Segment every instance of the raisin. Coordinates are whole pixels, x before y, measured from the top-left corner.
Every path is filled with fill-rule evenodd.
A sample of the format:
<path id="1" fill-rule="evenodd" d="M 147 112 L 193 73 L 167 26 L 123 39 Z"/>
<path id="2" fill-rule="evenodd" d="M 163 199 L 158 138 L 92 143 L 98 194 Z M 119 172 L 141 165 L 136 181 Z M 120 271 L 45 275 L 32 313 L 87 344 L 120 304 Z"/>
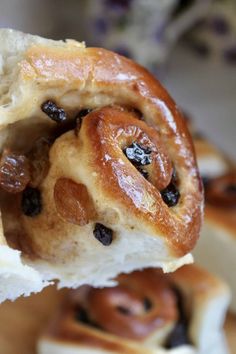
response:
<path id="1" fill-rule="evenodd" d="M 141 146 L 141 145 L 135 142 L 132 143 L 132 144 L 123 150 L 124 153 L 131 163 L 132 163 L 136 166 L 143 166 L 148 165 L 152 162 L 151 157 L 151 149 L 148 147 Z"/>
<path id="2" fill-rule="evenodd" d="M 40 192 L 37 188 L 27 187 L 23 192 L 22 196 L 21 205 L 22 210 L 25 215 L 28 216 L 33 217 L 39 214 L 41 214 L 40 213 L 42 209 L 41 196 Z"/>
<path id="3" fill-rule="evenodd" d="M 177 322 L 177 323 L 172 331 L 169 336 L 166 343 L 166 348 L 168 349 L 175 348 L 182 345 L 191 344 L 188 337 L 187 329 L 187 324 L 181 321 Z"/>
<path id="4" fill-rule="evenodd" d="M 232 184 L 230 185 L 229 185 L 225 188 L 225 192 L 229 194 L 233 194 L 236 195 L 236 185 Z"/>
<path id="5" fill-rule="evenodd" d="M 82 119 L 92 111 L 92 109 L 84 109 L 80 110 L 75 119 L 76 119 L 76 125 L 75 132 L 77 135 L 79 131 L 82 123 Z"/>
<path id="6" fill-rule="evenodd" d="M 83 109 L 79 111 L 78 116 L 77 114 L 76 118 L 80 118 L 79 119 L 84 117 L 92 111 L 92 109 L 90 109 L 86 108 L 88 109 Z"/>
<path id="7" fill-rule="evenodd" d="M 152 307 L 152 303 L 146 296 L 143 301 L 143 303 L 145 311 L 149 311 Z"/>
<path id="8" fill-rule="evenodd" d="M 95 217 L 95 211 L 92 200 L 88 193 L 86 186 L 82 184 L 74 182 L 73 180 L 64 177 L 60 177 L 56 182 L 54 188 L 54 198 L 56 209 L 61 218 L 62 218 L 67 222 L 77 225 L 83 226 L 89 223 L 89 221 Z"/>
<path id="9" fill-rule="evenodd" d="M 177 205 L 178 202 L 180 197 L 180 194 L 175 184 L 171 182 L 166 188 L 161 191 L 161 195 L 163 200 L 169 207 L 173 207 L 173 206 Z"/>
<path id="10" fill-rule="evenodd" d="M 58 123 L 60 123 L 66 120 L 66 114 L 64 110 L 64 109 L 58 107 L 55 102 L 49 100 L 45 102 L 44 102 L 41 107 L 42 111 L 46 114 L 54 121 Z"/>
<path id="11" fill-rule="evenodd" d="M 82 308 L 81 308 L 77 310 L 75 315 L 75 319 L 78 321 L 88 325 L 90 324 L 90 322 L 87 312 Z"/>
<path id="12" fill-rule="evenodd" d="M 29 163 L 27 159 L 24 155 L 19 155 L 11 153 L 4 152 L 4 153 L 1 159 L 0 166 L 0 186 L 6 191 L 10 193 L 18 193 L 24 190 L 26 186 L 30 180 Z"/>
<path id="13" fill-rule="evenodd" d="M 104 246 L 108 246 L 112 243 L 113 237 L 113 231 L 102 224 L 100 223 L 96 223 L 95 225 L 95 229 L 94 229 L 93 233 L 96 239 L 101 242 Z"/>
<path id="14" fill-rule="evenodd" d="M 131 313 L 129 309 L 122 306 L 117 306 L 117 308 L 116 309 L 121 313 L 124 315 L 130 315 Z"/>
<path id="15" fill-rule="evenodd" d="M 191 344 L 191 342 L 189 338 L 188 331 L 189 326 L 188 325 L 188 320 L 186 316 L 186 312 L 184 306 L 184 299 L 179 289 L 173 286 L 173 290 L 176 296 L 176 304 L 178 309 L 179 317 L 178 321 L 169 335 L 167 339 L 165 347 L 168 349 L 175 348 L 179 346 L 187 344 Z"/>
<path id="16" fill-rule="evenodd" d="M 137 167 L 137 169 L 142 175 L 145 179 L 148 179 L 149 176 L 147 171 L 144 169 L 140 167 Z"/>

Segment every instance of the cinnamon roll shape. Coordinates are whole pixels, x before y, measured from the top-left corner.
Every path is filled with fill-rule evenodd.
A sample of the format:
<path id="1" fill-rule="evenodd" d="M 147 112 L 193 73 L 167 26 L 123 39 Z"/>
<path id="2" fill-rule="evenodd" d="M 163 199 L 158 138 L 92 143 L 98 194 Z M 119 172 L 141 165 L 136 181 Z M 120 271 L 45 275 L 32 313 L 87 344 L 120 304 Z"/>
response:
<path id="1" fill-rule="evenodd" d="M 194 266 L 185 266 L 170 275 L 164 275 L 161 270 L 153 269 L 148 269 L 141 271 L 136 271 L 128 275 L 120 275 L 117 280 L 119 284 L 113 288 L 97 289 L 87 286 L 71 291 L 68 297 L 62 305 L 57 314 L 39 340 L 38 346 L 39 354 L 58 353 L 123 353 L 174 353 L 227 353 L 223 340 L 222 323 L 229 299 L 229 290 L 223 282 L 205 271 Z"/>
<path id="2" fill-rule="evenodd" d="M 82 284 L 101 286 L 114 283 L 113 278 L 122 271 L 128 272 L 141 267 L 157 266 L 171 272 L 183 264 L 193 261 L 190 254 L 197 241 L 201 225 L 203 200 L 202 191 L 191 138 L 175 103 L 156 79 L 146 70 L 130 60 L 101 48 L 88 48 L 74 41 L 56 42 L 3 29 L 0 34 L 3 57 L 0 102 L 1 145 L 2 149 L 25 157 L 29 168 L 30 180 L 21 176 L 18 166 L 2 164 L 3 173 L 0 173 L 3 236 L 9 246 L 22 252 L 23 261 L 38 271 L 43 280 L 58 279 L 60 286 L 76 287 Z M 15 183 L 12 191 L 6 190 L 9 175 Z M 22 187 L 14 190 L 17 183 Z"/>

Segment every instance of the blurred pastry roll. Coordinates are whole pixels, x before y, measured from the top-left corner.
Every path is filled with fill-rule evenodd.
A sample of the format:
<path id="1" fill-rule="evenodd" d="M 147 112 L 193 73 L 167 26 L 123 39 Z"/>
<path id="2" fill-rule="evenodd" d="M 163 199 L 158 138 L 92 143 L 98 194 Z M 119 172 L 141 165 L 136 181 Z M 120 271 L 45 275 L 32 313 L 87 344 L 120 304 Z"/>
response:
<path id="1" fill-rule="evenodd" d="M 191 265 L 183 267 L 171 274 L 165 275 L 161 270 L 153 269 L 148 269 L 141 271 L 136 271 L 128 275 L 119 275 L 118 280 L 118 285 L 112 288 L 100 289 L 85 286 L 71 292 L 38 341 L 38 354 L 111 353 L 170 354 L 188 354 L 192 353 L 211 354 L 227 354 L 222 327 L 229 300 L 229 291 L 227 286 L 220 280 L 203 269 Z"/>

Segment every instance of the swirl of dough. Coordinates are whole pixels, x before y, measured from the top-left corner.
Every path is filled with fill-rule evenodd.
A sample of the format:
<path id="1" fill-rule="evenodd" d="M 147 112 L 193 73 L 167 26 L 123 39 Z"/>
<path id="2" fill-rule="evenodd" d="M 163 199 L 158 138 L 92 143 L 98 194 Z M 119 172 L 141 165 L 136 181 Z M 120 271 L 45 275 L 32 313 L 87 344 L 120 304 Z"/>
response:
<path id="1" fill-rule="evenodd" d="M 22 194 L 27 206 L 34 203 L 31 215 L 22 215 L 21 220 L 24 236 L 21 243 L 26 243 L 31 253 L 45 260 L 65 263 L 80 257 L 82 268 L 86 254 L 90 261 L 94 257 L 109 257 L 111 250 L 117 258 L 117 264 L 122 264 L 119 255 L 128 237 L 136 249 L 130 256 L 130 264 L 134 264 L 135 255 L 142 253 L 143 245 L 139 247 L 141 237 L 147 250 L 156 250 L 151 262 L 149 255 L 143 256 L 142 266 L 156 265 L 160 266 L 169 261 L 171 270 L 171 261 L 184 256 L 192 250 L 198 238 L 202 219 L 203 194 L 191 138 L 177 106 L 157 80 L 146 70 L 130 60 L 109 51 L 98 48 L 83 48 L 72 41 L 62 46 L 48 46 L 41 44 L 29 47 L 18 64 L 21 92 L 18 102 L 11 110 L 10 116 L 5 115 L 2 120 L 2 124 L 24 121 L 24 128 L 33 121 L 32 115 L 37 115 L 38 120 L 53 127 L 70 119 L 80 110 L 88 109 L 88 114 L 83 118 L 81 127 L 62 134 L 51 146 L 49 156 L 49 172 L 36 189 Z M 30 99 L 33 91 L 35 100 Z M 44 114 L 53 109 L 49 116 Z M 104 245 L 111 247 L 105 249 Z"/>
<path id="2" fill-rule="evenodd" d="M 128 276 L 124 275 L 119 276 L 119 284 L 112 288 L 97 289 L 89 287 L 75 295 L 75 301 L 86 313 L 86 315 L 90 322 L 109 333 L 125 338 L 137 340 L 143 340 L 154 335 L 157 341 L 162 341 L 167 334 L 173 327 L 178 319 L 178 309 L 176 295 L 169 280 L 160 271 L 152 269 L 147 269 L 141 272 L 139 271 L 134 272 Z"/>

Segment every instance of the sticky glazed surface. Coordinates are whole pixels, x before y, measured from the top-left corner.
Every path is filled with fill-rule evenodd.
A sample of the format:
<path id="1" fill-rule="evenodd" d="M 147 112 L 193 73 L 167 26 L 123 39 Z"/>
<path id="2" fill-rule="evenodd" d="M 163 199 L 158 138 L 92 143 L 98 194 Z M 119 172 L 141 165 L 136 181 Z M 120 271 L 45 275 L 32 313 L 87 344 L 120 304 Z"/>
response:
<path id="1" fill-rule="evenodd" d="M 48 99 L 53 100 L 68 113 L 69 118 L 73 120 L 78 111 L 85 108 L 94 110 L 83 119 L 80 129 L 76 133 L 72 132 L 64 134 L 56 140 L 50 149 L 50 164 L 47 176 L 38 186 L 42 194 L 43 205 L 42 212 L 33 218 L 25 215 L 21 217 L 26 237 L 35 254 L 43 258 L 57 258 L 56 244 L 62 250 L 61 241 L 65 238 L 69 239 L 71 231 L 77 234 L 90 232 L 95 222 L 102 222 L 109 219 L 102 208 L 103 203 L 122 216 L 121 228 L 135 229 L 161 239 L 171 256 L 180 257 L 191 251 L 198 239 L 202 216 L 202 190 L 196 163 L 192 142 L 189 134 L 176 105 L 162 86 L 143 68 L 131 61 L 114 53 L 98 48 L 81 48 L 72 43 L 65 47 L 52 47 L 40 45 L 30 47 L 18 64 L 21 95 L 17 104 L 10 110 L 6 107 L 5 114 L 1 120 L 2 128 L 7 130 L 8 137 L 4 142 L 14 146 L 12 140 L 14 135 L 12 126 L 6 127 L 7 123 L 25 124 L 24 119 L 31 117 L 29 124 L 37 115 L 37 121 L 45 123 L 46 119 L 40 107 Z M 123 149 L 135 141 L 141 142 L 152 148 L 152 163 L 146 167 L 150 178 L 145 179 L 122 153 Z M 74 213 L 70 219 L 61 209 L 62 205 L 60 197 L 55 203 L 57 180 L 67 179 L 65 185 L 77 184 L 70 195 L 87 195 L 91 202 L 89 206 L 78 198 L 67 207 Z M 176 206 L 168 207 L 161 196 L 161 191 L 169 185 L 175 170 L 180 198 Z M 78 203 L 80 211 L 74 209 Z M 73 249 L 72 243 L 66 250 Z M 33 99 L 28 99 L 33 91 Z M 50 121 L 50 129 L 54 130 Z M 134 114 L 139 111 L 139 117 Z"/>

